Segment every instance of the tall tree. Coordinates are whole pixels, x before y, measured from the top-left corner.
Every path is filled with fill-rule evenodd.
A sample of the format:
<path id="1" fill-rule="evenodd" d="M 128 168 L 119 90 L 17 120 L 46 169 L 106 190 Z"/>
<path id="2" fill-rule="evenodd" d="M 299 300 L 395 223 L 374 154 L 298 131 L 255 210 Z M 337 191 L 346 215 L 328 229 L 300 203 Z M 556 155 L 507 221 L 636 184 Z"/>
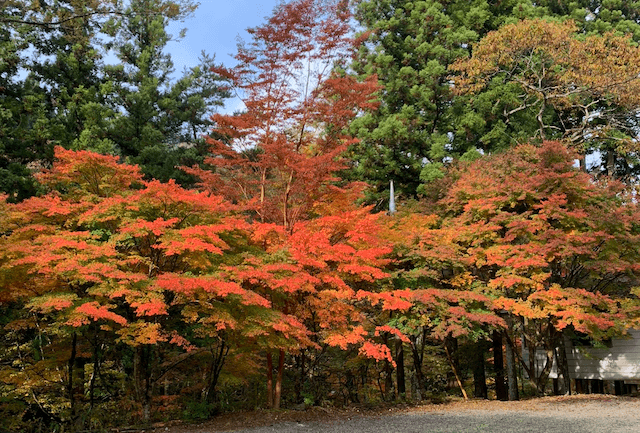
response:
<path id="1" fill-rule="evenodd" d="M 377 269 L 379 257 L 385 251 L 373 237 L 369 246 L 363 240 L 362 227 L 369 227 L 373 234 L 377 229 L 373 218 L 361 210 L 355 210 L 349 202 L 354 196 L 346 191 L 332 188 L 338 170 L 344 166 L 341 154 L 353 140 L 346 131 L 349 121 L 365 108 L 374 106 L 375 80 L 359 81 L 346 73 L 347 60 L 351 54 L 350 16 L 346 1 L 324 2 L 312 0 L 298 0 L 277 6 L 265 25 L 249 30 L 253 41 L 239 46 L 236 68 L 215 68 L 217 73 L 229 79 L 245 105 L 245 110 L 235 115 L 215 115 L 213 132 L 209 140 L 212 157 L 205 162 L 215 167 L 215 171 L 191 170 L 203 179 L 203 186 L 244 206 L 253 223 L 256 239 L 262 252 L 249 269 L 237 275 L 246 283 L 257 285 L 276 309 L 288 315 L 301 328 L 296 339 L 277 333 L 266 346 L 269 406 L 279 407 L 280 402 L 285 352 L 324 343 L 346 347 L 350 343 L 362 344 L 366 330 L 357 324 L 360 317 L 350 304 L 354 293 L 352 279 L 371 282 L 371 276 L 384 275 Z M 277 376 L 272 388 L 273 349 L 278 353 Z M 344 205 L 339 210 L 326 202 L 328 197 Z M 378 348 L 362 346 L 373 354 L 378 356 Z M 329 313 L 329 305 L 345 314 Z M 343 331 L 342 336 L 336 335 L 335 329 Z"/>
<path id="2" fill-rule="evenodd" d="M 3 226 L 8 232 L 2 239 L 1 300 L 24 305 L 22 313 L 7 325 L 18 351 L 1 356 L 17 356 L 19 361 L 10 368 L 14 377 L 9 396 L 49 408 L 61 422 L 82 430 L 99 409 L 98 394 L 115 392 L 103 378 L 102 364 L 113 362 L 117 353 L 131 362 L 131 382 L 125 386 L 139 406 L 143 421 L 149 421 L 154 387 L 165 374 L 188 358 L 211 352 L 211 340 L 224 341 L 225 328 L 241 336 L 278 322 L 278 316 L 266 312 L 268 301 L 234 282 L 223 269 L 226 264 L 237 262 L 241 253 L 247 249 L 246 223 L 231 212 L 231 206 L 219 197 L 182 189 L 174 183 L 144 182 L 138 167 L 118 163 L 116 158 L 83 151 L 73 152 L 57 147 L 57 164 L 40 179 L 51 191 L 45 197 L 35 197 L 8 208 Z M 210 376 L 204 389 L 213 394 L 216 376 Z M 92 378 L 83 377 L 89 364 L 93 369 Z M 34 354 L 27 350 L 29 343 L 38 346 Z M 212 362 L 223 363 L 224 359 L 219 357 Z"/>
<path id="3" fill-rule="evenodd" d="M 635 42 L 640 36 L 640 25 L 635 7 L 630 3 L 620 3 L 583 1 L 571 2 L 515 0 L 494 2 L 480 0 L 445 2 L 430 0 L 361 0 L 356 3 L 356 18 L 362 30 L 362 44 L 360 53 L 353 66 L 360 74 L 367 76 L 376 75 L 383 87 L 380 93 L 380 108 L 353 121 L 352 130 L 361 140 L 352 149 L 353 166 L 350 175 L 370 182 L 377 188 L 368 199 L 383 208 L 389 180 L 393 179 L 399 192 L 409 197 L 426 192 L 423 185 L 443 176 L 443 167 L 453 159 L 472 157 L 480 150 L 485 154 L 527 141 L 537 133 L 536 113 L 521 110 L 511 114 L 509 122 L 505 122 L 503 114 L 505 106 L 517 106 L 522 89 L 510 81 L 502 83 L 496 80 L 486 92 L 470 96 L 454 94 L 447 68 L 457 59 L 467 57 L 474 51 L 473 45 L 490 32 L 525 18 L 574 19 L 579 32 L 591 35 L 612 31 L 632 34 Z M 553 127 L 563 127 L 557 120 Z M 632 115 L 626 121 L 636 121 Z"/>
<path id="4" fill-rule="evenodd" d="M 29 78 L 24 80 L 20 80 L 20 69 L 24 67 L 25 59 L 25 49 L 28 45 L 21 37 L 21 30 L 2 26 L 0 30 L 0 83 L 0 190 L 9 194 L 9 200 L 18 201 L 34 194 L 36 189 L 28 164 L 47 157 L 52 150 L 46 128 L 49 121 L 44 103 L 45 96 L 35 80 Z"/>
<path id="5" fill-rule="evenodd" d="M 494 3 L 481 0 L 445 2 L 434 0 L 368 0 L 357 2 L 355 16 L 362 28 L 362 45 L 353 66 L 358 73 L 367 76 L 377 76 L 383 88 L 380 92 L 380 108 L 353 121 L 352 130 L 361 140 L 351 148 L 351 156 L 355 162 L 352 168 L 356 178 L 370 181 L 377 190 L 370 198 L 380 202 L 385 200 L 385 191 L 390 180 L 394 180 L 400 195 L 415 196 L 422 178 L 428 181 L 439 175 L 439 168 L 449 155 L 462 155 L 472 146 L 466 139 L 464 127 L 477 120 L 456 111 L 459 107 L 452 104 L 453 96 L 449 82 L 447 67 L 458 58 L 467 56 L 470 45 L 490 30 L 496 28 L 509 17 L 518 16 L 518 8 L 529 5 L 527 1 L 514 1 Z"/>
<path id="6" fill-rule="evenodd" d="M 0 88 L 3 114 L 0 126 L 4 151 L 0 161 L 0 169 L 6 174 L 0 182 L 3 191 L 9 192 L 15 201 L 36 193 L 31 173 L 41 167 L 49 167 L 53 160 L 53 149 L 57 144 L 69 149 L 85 149 L 131 157 L 142 166 L 148 176 L 166 180 L 176 177 L 181 184 L 192 184 L 194 179 L 175 169 L 177 165 L 202 163 L 204 150 L 201 136 L 209 122 L 209 116 L 227 95 L 217 76 L 210 72 L 214 60 L 204 55 L 201 65 L 189 69 L 177 80 L 172 77 L 172 64 L 165 48 L 171 37 L 165 30 L 171 20 L 180 20 L 194 11 L 195 5 L 189 0 L 134 1 L 127 4 L 113 0 L 9 2 L 0 13 L 0 31 L 4 62 Z M 114 53 L 119 56 L 124 66 L 106 65 Z"/>
<path id="7" fill-rule="evenodd" d="M 201 163 L 204 155 L 202 136 L 210 124 L 209 117 L 229 94 L 221 83 L 220 77 L 213 73 L 214 59 L 204 54 L 199 65 L 186 69 L 178 80 L 171 78 L 174 71 L 173 63 L 165 48 L 173 36 L 166 32 L 169 20 L 179 20 L 196 8 L 191 2 L 179 2 L 160 0 L 135 0 L 129 4 L 122 17 L 111 19 L 109 31 L 115 36 L 112 46 L 122 64 L 106 67 L 107 74 L 114 82 L 112 99 L 124 114 L 116 118 L 110 135 L 117 144 L 120 153 L 141 166 L 146 176 L 164 181 L 173 178 L 186 185 L 193 183 L 194 179 L 178 170 L 177 166 Z"/>
<path id="8" fill-rule="evenodd" d="M 529 363 L 522 364 L 539 392 L 543 392 L 553 361 L 553 353 L 565 329 L 569 328 L 599 338 L 623 331 L 635 321 L 637 298 L 633 289 L 639 277 L 637 262 L 640 253 L 635 240 L 640 233 L 636 222 L 638 209 L 632 192 L 611 179 L 597 183 L 587 174 L 580 172 L 574 165 L 577 155 L 558 142 L 546 142 L 540 147 L 522 145 L 510 151 L 463 166 L 454 175 L 455 180 L 442 203 L 444 214 L 442 228 L 451 234 L 439 236 L 452 242 L 447 242 L 451 261 L 462 267 L 473 291 L 493 298 L 492 309 L 510 317 L 508 321 L 524 335 L 524 347 L 530 351 Z M 533 361 L 534 353 L 541 347 L 547 360 L 541 371 L 536 371 Z"/>

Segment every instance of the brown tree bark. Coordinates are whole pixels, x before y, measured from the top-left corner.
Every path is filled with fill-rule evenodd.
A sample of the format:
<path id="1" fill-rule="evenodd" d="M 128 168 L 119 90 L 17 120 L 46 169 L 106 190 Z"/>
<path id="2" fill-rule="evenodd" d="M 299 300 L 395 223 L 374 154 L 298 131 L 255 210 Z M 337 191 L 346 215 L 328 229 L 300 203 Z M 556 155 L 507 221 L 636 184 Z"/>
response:
<path id="1" fill-rule="evenodd" d="M 404 358 L 404 354 L 403 343 L 399 339 L 396 343 L 396 376 L 398 396 L 402 396 L 406 395 L 405 371 Z"/>
<path id="2" fill-rule="evenodd" d="M 273 362 L 271 353 L 267 352 L 266 356 L 267 360 L 267 391 L 266 389 L 267 397 L 267 406 L 270 410 L 274 407 L 273 378 Z"/>
<path id="3" fill-rule="evenodd" d="M 493 332 L 493 346 L 494 364 L 495 378 L 496 398 L 499 400 L 504 401 L 508 400 L 508 394 L 505 382 L 505 376 L 503 355 L 503 340 L 501 331 L 495 330 Z"/>
<path id="4" fill-rule="evenodd" d="M 275 409 L 279 409 L 281 403 L 282 385 L 283 379 L 284 363 L 285 353 L 283 349 L 279 349 L 279 355 L 277 375 L 275 386 L 274 398 L 273 407 Z"/>
<path id="5" fill-rule="evenodd" d="M 472 364 L 473 366 L 474 388 L 474 397 L 486 399 L 488 398 L 488 391 L 486 382 L 485 361 L 485 340 L 480 340 L 473 344 L 473 360 Z"/>

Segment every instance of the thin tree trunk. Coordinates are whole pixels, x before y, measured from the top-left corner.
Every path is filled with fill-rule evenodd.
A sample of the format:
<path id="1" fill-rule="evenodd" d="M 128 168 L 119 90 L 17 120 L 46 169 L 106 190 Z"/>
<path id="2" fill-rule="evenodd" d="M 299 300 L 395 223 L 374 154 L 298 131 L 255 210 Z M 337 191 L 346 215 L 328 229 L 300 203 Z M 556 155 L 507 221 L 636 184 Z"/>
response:
<path id="1" fill-rule="evenodd" d="M 394 400 L 395 394 L 393 379 L 393 365 L 389 360 L 385 360 L 384 367 L 385 377 L 384 388 L 384 392 L 383 397 L 384 401 L 390 401 Z"/>
<path id="2" fill-rule="evenodd" d="M 151 402 L 150 392 L 151 384 L 150 357 L 150 348 L 145 345 L 136 346 L 134 353 L 134 384 L 137 400 L 142 406 L 142 412 L 143 420 L 145 423 L 149 422 L 151 409 L 150 410 Z"/>
<path id="3" fill-rule="evenodd" d="M 422 393 L 424 389 L 424 380 L 422 370 L 422 359 L 420 351 L 418 349 L 418 338 L 414 336 L 410 336 L 411 344 L 411 351 L 413 360 L 414 372 L 417 384 L 416 385 L 416 395 L 411 397 L 417 401 L 422 401 Z"/>
<path id="4" fill-rule="evenodd" d="M 493 341 L 494 363 L 495 378 L 496 398 L 502 401 L 508 400 L 508 395 L 505 380 L 504 373 L 503 350 L 503 340 L 501 331 L 495 330 L 493 332 Z"/>
<path id="5" fill-rule="evenodd" d="M 277 377 L 275 386 L 274 399 L 274 409 L 278 409 L 280 408 L 282 388 L 283 377 L 284 363 L 285 354 L 284 350 L 280 349 L 279 354 Z"/>
<path id="6" fill-rule="evenodd" d="M 450 349 L 448 345 L 446 339 L 444 345 L 446 355 L 458 385 L 460 389 L 465 400 L 467 400 L 468 396 L 465 390 L 460 377 L 457 370 L 456 363 Z"/>
<path id="7" fill-rule="evenodd" d="M 349 402 L 354 403 L 360 403 L 358 392 L 358 385 L 357 380 L 355 376 L 351 370 L 347 369 L 346 373 L 346 381 L 345 385 L 348 395 Z"/>
<path id="8" fill-rule="evenodd" d="M 566 352 L 566 348 L 564 334 L 564 330 L 560 332 L 559 347 L 559 353 L 557 357 L 558 361 L 558 372 L 562 375 L 563 379 L 563 391 L 565 395 L 571 395 L 571 380 L 569 372 L 567 359 Z"/>
<path id="9" fill-rule="evenodd" d="M 580 170 L 585 173 L 587 172 L 586 160 L 586 156 L 584 152 L 584 150 L 581 150 L 578 156 L 579 162 Z"/>
<path id="10" fill-rule="evenodd" d="M 303 402 L 302 392 L 304 385 L 306 374 L 305 366 L 306 362 L 305 350 L 302 350 L 300 354 L 295 357 L 297 365 L 299 368 L 299 375 L 297 379 L 295 384 L 295 388 L 296 402 L 299 403 Z"/>
<path id="11" fill-rule="evenodd" d="M 541 106 L 539 111 L 536 117 L 537 121 L 538 121 L 540 134 L 542 141 L 546 140 L 546 137 L 544 129 L 545 129 L 545 125 L 543 119 L 543 115 L 546 108 L 546 95 L 543 95 L 543 98 L 541 102 Z"/>
<path id="12" fill-rule="evenodd" d="M 516 359 L 512 345 L 508 335 L 504 334 L 506 335 L 506 342 L 505 346 L 506 352 L 507 372 L 508 386 L 508 397 L 509 401 L 519 400 L 518 385 L 517 378 L 516 363 Z"/>
<path id="13" fill-rule="evenodd" d="M 215 390 L 219 377 L 227 355 L 229 351 L 229 347 L 225 343 L 223 339 L 217 347 L 211 347 L 210 352 L 212 356 L 211 364 L 206 376 L 205 386 L 203 390 L 202 401 L 208 403 L 214 402 Z"/>
<path id="14" fill-rule="evenodd" d="M 68 392 L 72 417 L 75 418 L 76 414 L 75 394 L 74 383 L 74 370 L 76 361 L 77 347 L 77 334 L 74 332 L 72 336 L 71 351 L 70 357 L 68 363 Z"/>
<path id="15" fill-rule="evenodd" d="M 90 380 L 89 398 L 90 400 L 90 410 L 93 410 L 95 402 L 95 384 L 97 377 L 99 373 L 100 366 L 99 359 L 100 353 L 99 348 L 100 350 L 97 335 L 94 342 L 93 361 L 93 369 Z"/>
<path id="16" fill-rule="evenodd" d="M 151 352 L 153 349 L 148 345 L 143 348 L 144 358 L 144 391 L 143 414 L 144 423 L 148 423 L 150 421 L 151 407 L 151 398 L 152 376 L 151 378 L 152 370 L 151 365 L 152 359 Z"/>
<path id="17" fill-rule="evenodd" d="M 485 361 L 484 351 L 485 347 L 485 340 L 479 340 L 474 344 L 473 355 L 473 365 L 474 387 L 474 397 L 486 399 L 488 398 L 488 391 L 486 382 Z"/>
<path id="18" fill-rule="evenodd" d="M 266 389 L 267 395 L 267 406 L 270 410 L 274 407 L 273 380 L 273 362 L 271 353 L 267 351 L 267 391 Z"/>
<path id="19" fill-rule="evenodd" d="M 398 395 L 402 396 L 406 395 L 405 372 L 403 342 L 399 339 L 396 343 L 396 375 Z"/>

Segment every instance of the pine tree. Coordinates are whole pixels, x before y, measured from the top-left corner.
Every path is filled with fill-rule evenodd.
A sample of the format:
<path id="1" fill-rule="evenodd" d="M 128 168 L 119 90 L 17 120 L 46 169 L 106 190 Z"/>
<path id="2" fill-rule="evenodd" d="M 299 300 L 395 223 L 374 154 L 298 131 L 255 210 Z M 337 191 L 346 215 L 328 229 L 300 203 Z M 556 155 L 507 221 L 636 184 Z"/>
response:
<path id="1" fill-rule="evenodd" d="M 514 0 L 496 3 L 482 0 L 445 2 L 433 0 L 364 0 L 357 3 L 356 17 L 362 29 L 362 44 L 360 54 L 353 66 L 363 76 L 376 75 L 383 88 L 380 93 L 380 108 L 362 116 L 352 123 L 352 131 L 362 140 L 350 149 L 354 163 L 350 174 L 355 178 L 369 181 L 377 188 L 368 199 L 383 208 L 389 180 L 394 180 L 399 194 L 410 197 L 427 190 L 420 183 L 429 183 L 443 176 L 443 167 L 453 159 L 473 159 L 480 154 L 505 149 L 535 136 L 538 129 L 536 114 L 525 109 L 512 113 L 507 123 L 503 115 L 519 98 L 523 90 L 512 82 L 495 82 L 490 90 L 473 96 L 453 95 L 451 71 L 447 68 L 456 60 L 470 56 L 476 43 L 491 31 L 526 18 L 573 19 L 580 33 L 602 34 L 608 31 L 631 34 L 636 42 L 640 36 L 640 25 L 636 8 L 631 3 L 573 2 Z M 548 122 L 561 129 L 558 118 L 549 115 Z M 633 128 L 636 122 L 633 116 L 627 116 L 625 121 Z"/>
<path id="2" fill-rule="evenodd" d="M 170 20 L 180 20 L 194 11 L 195 5 L 188 0 L 155 0 L 130 2 L 127 6 L 113 0 L 66 0 L 60 1 L 9 2 L 0 14 L 0 40 L 3 57 L 0 96 L 2 146 L 4 151 L 0 159 L 0 169 L 5 175 L 0 180 L 1 190 L 10 194 L 13 200 L 20 200 L 37 192 L 31 173 L 52 164 L 54 146 L 127 156 L 142 166 L 145 174 L 165 180 L 176 178 L 181 184 L 192 184 L 195 179 L 174 168 L 180 166 L 202 163 L 204 151 L 200 135 L 205 132 L 211 114 L 227 95 L 218 77 L 209 71 L 215 62 L 204 54 L 201 64 L 185 71 L 179 79 L 174 78 L 170 56 L 164 51 L 171 36 L 165 31 Z M 123 67 L 105 64 L 114 52 L 120 56 Z"/>

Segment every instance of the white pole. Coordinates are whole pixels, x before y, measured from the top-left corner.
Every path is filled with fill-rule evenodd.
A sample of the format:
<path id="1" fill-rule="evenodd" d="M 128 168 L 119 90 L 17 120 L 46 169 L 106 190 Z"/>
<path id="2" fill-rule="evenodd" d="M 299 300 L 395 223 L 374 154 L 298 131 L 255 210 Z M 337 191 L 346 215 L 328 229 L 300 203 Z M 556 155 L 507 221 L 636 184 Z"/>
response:
<path id="1" fill-rule="evenodd" d="M 390 183 L 390 193 L 389 210 L 389 214 L 394 214 L 396 211 L 395 196 L 393 180 L 391 180 Z"/>

